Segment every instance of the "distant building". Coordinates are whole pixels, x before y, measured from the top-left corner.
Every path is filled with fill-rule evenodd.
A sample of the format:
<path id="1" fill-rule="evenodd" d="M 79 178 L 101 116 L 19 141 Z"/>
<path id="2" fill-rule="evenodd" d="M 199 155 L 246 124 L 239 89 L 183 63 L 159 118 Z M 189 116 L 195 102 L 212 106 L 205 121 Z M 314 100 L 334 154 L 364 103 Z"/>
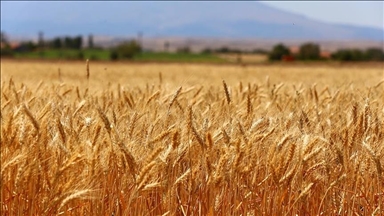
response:
<path id="1" fill-rule="evenodd" d="M 290 59 L 283 59 L 283 61 L 293 61 L 294 59 L 293 55 L 294 56 L 295 56 L 299 55 L 300 51 L 300 47 L 296 46 L 292 46 L 290 47 L 289 48 L 289 49 L 293 59 L 289 58 Z M 330 51 L 326 50 L 321 50 L 320 53 L 320 57 L 324 59 L 329 59 L 331 58 L 331 54 L 332 54 Z"/>
<path id="2" fill-rule="evenodd" d="M 331 52 L 326 50 L 324 50 L 320 52 L 320 57 L 326 59 L 330 59 L 331 57 Z"/>
<path id="3" fill-rule="evenodd" d="M 20 43 L 18 42 L 12 42 L 8 43 L 8 44 L 12 50 L 16 50 L 20 47 Z M 7 45 L 6 43 L 2 42 L 1 43 L 1 49 L 5 48 Z"/>
<path id="4" fill-rule="evenodd" d="M 289 47 L 289 48 L 291 55 L 296 56 L 294 55 L 298 55 L 300 51 L 300 47 L 296 46 L 293 46 Z"/>
<path id="5" fill-rule="evenodd" d="M 295 57 L 292 55 L 285 55 L 282 57 L 282 61 L 286 62 L 290 62 L 295 61 Z"/>

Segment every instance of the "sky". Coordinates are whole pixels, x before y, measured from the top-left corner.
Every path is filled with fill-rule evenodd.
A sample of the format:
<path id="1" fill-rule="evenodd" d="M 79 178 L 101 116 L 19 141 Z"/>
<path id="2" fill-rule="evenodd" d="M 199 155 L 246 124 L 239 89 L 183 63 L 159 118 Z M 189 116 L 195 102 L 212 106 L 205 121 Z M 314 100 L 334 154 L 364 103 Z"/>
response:
<path id="1" fill-rule="evenodd" d="M 260 1 L 270 6 L 303 15 L 321 21 L 340 24 L 349 24 L 363 26 L 374 27 L 384 29 L 384 1 Z"/>
<path id="2" fill-rule="evenodd" d="M 340 24 L 350 24 L 354 25 L 374 27 L 384 29 L 384 5 L 383 1 L 259 1 L 271 6 L 299 14 L 322 21 Z M 28 18 L 29 15 L 28 10 L 31 4 L 26 1 L 11 2 L 1 1 L 1 19 L 22 19 Z M 32 15 L 38 17 L 39 14 Z M 49 13 L 49 11 L 45 11 L 45 13 Z M 32 19 L 35 17 L 29 17 Z"/>
<path id="3" fill-rule="evenodd" d="M 197 10 L 192 7 L 186 8 L 184 2 L 170 2 L 133 1 L 129 2 L 123 1 L 116 4 L 111 4 L 106 1 L 63 1 L 59 2 L 37 1 L 1 1 L 1 30 L 6 32 L 15 36 L 25 36 L 27 37 L 35 35 L 37 31 L 45 31 L 46 34 L 58 35 L 63 33 L 54 33 L 54 28 L 67 32 L 71 31 L 77 34 L 85 29 L 92 31 L 97 28 L 98 30 L 114 34 L 111 30 L 106 30 L 106 27 L 114 26 L 113 30 L 117 30 L 121 29 L 121 23 L 123 19 L 127 22 L 138 23 L 142 26 L 132 28 L 139 28 L 148 23 L 161 27 L 165 23 L 168 25 L 177 25 L 190 22 L 189 18 L 194 19 L 198 18 L 206 22 L 206 20 L 212 21 L 207 14 L 213 14 L 220 19 L 230 19 L 231 15 L 245 15 L 241 17 L 253 17 L 258 14 L 263 18 L 262 12 L 254 12 L 254 8 L 247 6 L 249 2 L 239 1 L 231 1 L 221 4 L 221 9 L 226 7 L 226 16 L 223 16 L 221 11 L 215 11 L 212 3 L 204 2 L 211 5 L 209 8 L 201 7 L 202 2 L 193 1 L 194 6 L 198 5 Z M 267 5 L 285 11 L 304 16 L 311 19 L 332 24 L 344 24 L 378 28 L 384 30 L 384 5 L 383 1 L 269 1 L 257 1 Z M 177 18 L 166 15 L 179 11 L 173 7 L 182 9 L 182 15 L 178 14 Z M 143 5 L 146 11 L 150 11 L 150 15 L 146 16 L 142 14 L 142 10 L 136 8 L 143 8 Z M 235 7 L 230 5 L 235 5 L 241 12 L 234 12 Z M 83 22 L 83 26 L 76 28 L 75 24 L 79 24 Z M 277 22 L 278 18 L 271 19 Z M 69 29 L 63 30 L 66 26 Z M 171 3 L 172 7 L 168 7 Z"/>
<path id="4" fill-rule="evenodd" d="M 322 21 L 338 24 L 350 24 L 354 25 L 374 27 L 384 29 L 384 5 L 383 1 L 259 1 L 270 6 L 299 14 Z M 27 1 L 9 2 L 5 1 L 1 1 L 1 20 L 13 19 L 38 18 L 39 14 L 30 15 L 36 17 L 28 17 L 30 14 L 28 10 L 32 4 Z M 49 11 L 45 11 L 45 13 L 49 13 Z M 84 10 L 88 10 L 85 7 Z"/>

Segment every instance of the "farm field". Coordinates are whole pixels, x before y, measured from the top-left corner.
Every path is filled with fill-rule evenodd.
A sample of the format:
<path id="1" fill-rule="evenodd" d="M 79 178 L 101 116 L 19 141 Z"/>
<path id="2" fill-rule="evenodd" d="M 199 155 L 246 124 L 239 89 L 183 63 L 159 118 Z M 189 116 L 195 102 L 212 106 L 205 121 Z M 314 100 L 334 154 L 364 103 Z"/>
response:
<path id="1" fill-rule="evenodd" d="M 65 49 L 61 50 L 49 49 L 43 51 L 23 52 L 19 52 L 15 53 L 14 58 L 20 60 L 24 59 L 28 60 L 66 60 L 70 60 L 89 59 L 97 61 L 110 61 L 111 50 L 101 49 L 91 49 L 77 50 Z M 174 62 L 178 63 L 183 62 L 199 63 L 203 62 L 208 63 L 225 63 L 232 59 L 224 58 L 220 56 L 214 54 L 194 53 L 179 53 L 157 52 L 143 52 L 136 55 L 128 61 L 141 62 Z M 247 56 L 246 60 L 249 59 L 257 59 L 256 63 L 266 58 L 261 57 L 257 56 L 252 58 Z M 254 61 L 250 61 L 253 63 Z"/>
<path id="2" fill-rule="evenodd" d="M 85 62 L 1 60 L 1 215 L 384 215 L 384 73 L 382 64 L 353 64 L 349 65 L 321 64 L 278 64 L 249 66 L 201 64 L 122 63 L 90 62 L 88 66 Z"/>

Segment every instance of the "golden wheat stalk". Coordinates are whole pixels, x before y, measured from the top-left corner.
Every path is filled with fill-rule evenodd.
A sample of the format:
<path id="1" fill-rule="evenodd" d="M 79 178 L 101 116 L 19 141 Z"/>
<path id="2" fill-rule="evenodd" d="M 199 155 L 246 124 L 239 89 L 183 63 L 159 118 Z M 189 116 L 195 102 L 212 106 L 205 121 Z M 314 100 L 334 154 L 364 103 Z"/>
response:
<path id="1" fill-rule="evenodd" d="M 88 58 L 86 61 L 86 76 L 88 83 L 89 81 L 90 75 L 89 60 Z"/>
<path id="2" fill-rule="evenodd" d="M 223 86 L 225 91 L 225 94 L 227 102 L 229 105 L 231 103 L 231 99 L 227 85 L 225 81 L 226 80 L 221 81 L 223 82 Z"/>
<path id="3" fill-rule="evenodd" d="M 177 98 L 180 93 L 182 89 L 182 87 L 179 87 L 178 89 L 173 96 L 169 104 L 168 109 L 169 110 L 177 99 Z"/>

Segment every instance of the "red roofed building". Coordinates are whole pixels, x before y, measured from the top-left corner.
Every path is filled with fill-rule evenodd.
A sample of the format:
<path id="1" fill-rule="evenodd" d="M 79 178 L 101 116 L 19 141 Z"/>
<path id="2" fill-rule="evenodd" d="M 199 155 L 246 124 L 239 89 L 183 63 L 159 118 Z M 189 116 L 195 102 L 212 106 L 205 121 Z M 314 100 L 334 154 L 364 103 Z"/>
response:
<path id="1" fill-rule="evenodd" d="M 320 57 L 326 59 L 330 59 L 331 57 L 331 52 L 325 50 L 320 52 Z"/>

